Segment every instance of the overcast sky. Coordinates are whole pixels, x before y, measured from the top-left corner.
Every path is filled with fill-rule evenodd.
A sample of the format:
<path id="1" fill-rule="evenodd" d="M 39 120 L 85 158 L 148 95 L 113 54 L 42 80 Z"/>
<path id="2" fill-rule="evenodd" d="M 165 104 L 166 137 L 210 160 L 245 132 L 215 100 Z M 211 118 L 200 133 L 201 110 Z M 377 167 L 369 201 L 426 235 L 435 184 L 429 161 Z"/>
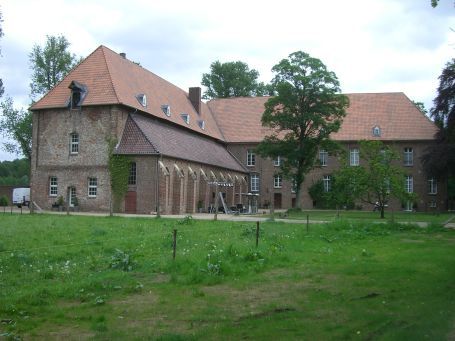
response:
<path id="1" fill-rule="evenodd" d="M 271 67 L 291 53 L 300 50 L 320 59 L 338 76 L 343 92 L 403 92 L 412 100 L 424 102 L 428 110 L 431 106 L 442 68 L 454 56 L 455 42 L 455 11 L 453 0 L 440 0 L 439 6 L 433 10 L 429 0 L 317 0 L 243 1 L 155 0 L 102 1 L 88 0 L 2 0 L 0 7 L 4 20 L 2 24 L 4 36 L 1 40 L 0 75 L 5 87 L 5 94 L 13 98 L 17 107 L 27 107 L 30 102 L 29 95 L 30 70 L 28 56 L 34 44 L 44 45 L 47 35 L 64 35 L 71 42 L 70 51 L 84 58 L 102 44 L 118 52 L 125 52 L 127 57 L 185 90 L 192 86 L 199 86 L 204 72 L 208 72 L 210 64 L 217 59 L 223 62 L 240 60 L 259 71 L 261 80 L 268 83 L 272 78 Z M 13 159 L 17 156 L 0 151 L 0 161 Z"/>

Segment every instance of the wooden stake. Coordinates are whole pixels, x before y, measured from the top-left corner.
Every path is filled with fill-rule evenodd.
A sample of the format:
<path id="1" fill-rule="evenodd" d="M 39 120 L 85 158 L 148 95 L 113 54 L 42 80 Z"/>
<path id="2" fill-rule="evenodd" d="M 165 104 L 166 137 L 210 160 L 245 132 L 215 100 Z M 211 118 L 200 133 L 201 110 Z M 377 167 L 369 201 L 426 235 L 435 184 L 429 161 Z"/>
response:
<path id="1" fill-rule="evenodd" d="M 257 220 L 256 227 L 256 248 L 258 247 L 259 237 L 260 226 L 260 222 L 258 221 Z"/>
<path id="2" fill-rule="evenodd" d="M 306 221 L 306 225 L 307 233 L 309 232 L 309 214 L 307 214 L 306 219 L 307 217 Z"/>

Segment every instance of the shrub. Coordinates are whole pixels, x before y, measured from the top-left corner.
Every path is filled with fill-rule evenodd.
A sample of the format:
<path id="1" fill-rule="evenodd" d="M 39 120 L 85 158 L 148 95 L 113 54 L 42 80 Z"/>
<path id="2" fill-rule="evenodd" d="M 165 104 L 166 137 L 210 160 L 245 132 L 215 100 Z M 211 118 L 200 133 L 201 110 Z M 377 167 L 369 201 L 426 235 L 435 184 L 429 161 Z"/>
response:
<path id="1" fill-rule="evenodd" d="M 129 254 L 119 249 L 116 249 L 115 253 L 111 257 L 111 262 L 110 267 L 114 269 L 119 269 L 123 271 L 131 271 L 133 268 L 133 263 Z"/>
<path id="2" fill-rule="evenodd" d="M 9 201 L 7 197 L 4 195 L 0 197 L 0 207 L 4 207 L 9 205 Z"/>

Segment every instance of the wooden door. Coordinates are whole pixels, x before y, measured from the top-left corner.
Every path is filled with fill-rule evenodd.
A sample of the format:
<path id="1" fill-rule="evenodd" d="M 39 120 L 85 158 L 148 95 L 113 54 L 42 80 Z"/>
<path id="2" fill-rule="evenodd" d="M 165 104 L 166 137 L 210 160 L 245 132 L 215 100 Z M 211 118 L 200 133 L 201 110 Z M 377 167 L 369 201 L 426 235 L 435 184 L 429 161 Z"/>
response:
<path id="1" fill-rule="evenodd" d="M 277 209 L 281 209 L 282 205 L 282 194 L 280 193 L 274 193 L 274 208 Z"/>
<path id="2" fill-rule="evenodd" d="M 129 213 L 133 214 L 137 213 L 136 209 L 137 197 L 137 193 L 134 191 L 129 191 L 126 193 L 125 200 L 125 213 Z"/>

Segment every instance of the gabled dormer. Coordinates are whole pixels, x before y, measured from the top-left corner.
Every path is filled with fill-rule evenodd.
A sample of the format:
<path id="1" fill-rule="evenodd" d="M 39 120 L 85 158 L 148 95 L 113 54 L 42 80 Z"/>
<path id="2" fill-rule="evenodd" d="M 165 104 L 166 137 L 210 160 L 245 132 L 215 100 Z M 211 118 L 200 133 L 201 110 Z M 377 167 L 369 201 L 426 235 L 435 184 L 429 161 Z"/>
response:
<path id="1" fill-rule="evenodd" d="M 76 81 L 72 81 L 69 86 L 69 89 L 71 89 L 71 93 L 69 101 L 69 105 L 70 109 L 80 109 L 83 102 L 86 96 L 88 91 L 86 86 Z"/>

